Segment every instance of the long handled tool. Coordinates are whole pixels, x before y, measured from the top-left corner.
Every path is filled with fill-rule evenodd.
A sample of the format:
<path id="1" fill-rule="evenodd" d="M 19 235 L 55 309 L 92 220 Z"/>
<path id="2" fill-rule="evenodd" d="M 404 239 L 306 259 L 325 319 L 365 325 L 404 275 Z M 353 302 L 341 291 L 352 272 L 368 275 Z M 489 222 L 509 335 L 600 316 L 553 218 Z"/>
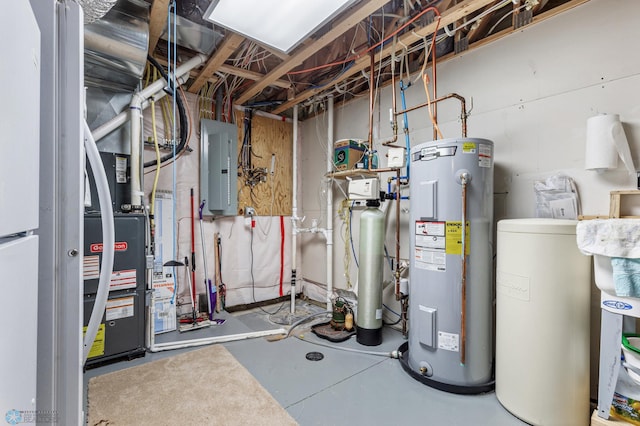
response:
<path id="1" fill-rule="evenodd" d="M 180 322 L 184 323 L 179 326 L 179 332 L 189 331 L 210 326 L 209 320 L 203 321 L 198 317 L 193 289 L 191 281 L 191 276 L 189 272 L 189 260 L 185 255 L 184 262 L 172 260 L 167 262 L 162 266 L 169 266 L 174 268 L 174 275 L 176 267 L 184 266 L 187 278 L 191 302 L 192 314 L 191 319 L 181 319 Z"/>
<path id="2" fill-rule="evenodd" d="M 226 289 L 222 281 L 221 266 L 221 237 L 219 232 L 216 237 L 215 259 L 216 263 L 215 274 L 215 284 L 218 290 L 216 308 L 216 312 L 221 312 L 219 311 L 224 310 L 224 306 Z"/>
<path id="3" fill-rule="evenodd" d="M 192 310 L 192 324 L 197 324 L 198 317 L 197 312 L 195 295 L 193 289 L 191 277 L 188 272 L 189 262 L 188 257 L 185 257 L 184 262 L 187 269 L 187 275 L 189 279 L 189 286 L 190 298 Z"/>
<path id="4" fill-rule="evenodd" d="M 208 312 L 209 320 L 213 320 L 215 308 L 216 308 L 217 290 L 212 284 L 212 280 L 208 278 L 206 249 L 206 245 L 204 236 L 203 223 L 203 209 L 205 205 L 206 201 L 203 199 L 199 207 L 200 232 L 203 257 L 204 277 L 204 281 L 205 287 L 207 291 Z"/>
<path id="5" fill-rule="evenodd" d="M 195 258 L 195 231 L 194 202 L 194 190 L 192 187 L 190 191 L 191 217 L 191 279 L 191 291 L 192 297 L 195 301 L 197 296 L 196 289 L 196 275 L 195 271 L 196 267 Z"/>

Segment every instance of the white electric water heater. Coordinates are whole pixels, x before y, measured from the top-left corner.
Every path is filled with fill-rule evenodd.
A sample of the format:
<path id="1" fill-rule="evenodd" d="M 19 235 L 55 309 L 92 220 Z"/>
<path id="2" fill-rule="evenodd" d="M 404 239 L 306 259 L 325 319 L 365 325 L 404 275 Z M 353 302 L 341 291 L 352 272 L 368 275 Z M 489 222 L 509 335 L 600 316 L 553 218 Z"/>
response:
<path id="1" fill-rule="evenodd" d="M 487 392 L 493 389 L 493 303 L 492 264 L 493 254 L 492 233 L 493 211 L 493 142 L 484 139 L 461 138 L 440 140 L 419 144 L 411 149 L 411 171 L 410 194 L 411 203 L 410 242 L 411 255 L 410 264 L 409 325 L 408 342 L 399 349 L 404 353 L 401 360 L 404 369 L 416 379 L 432 387 L 451 392 L 467 394 Z"/>

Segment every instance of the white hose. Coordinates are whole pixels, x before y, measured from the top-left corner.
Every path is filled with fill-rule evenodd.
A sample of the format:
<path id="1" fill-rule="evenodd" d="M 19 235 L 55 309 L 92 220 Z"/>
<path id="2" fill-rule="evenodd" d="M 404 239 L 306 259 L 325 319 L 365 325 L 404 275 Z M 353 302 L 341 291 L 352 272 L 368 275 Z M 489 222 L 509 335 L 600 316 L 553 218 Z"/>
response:
<path id="1" fill-rule="evenodd" d="M 387 357 L 396 359 L 400 357 L 401 353 L 396 350 L 389 352 L 382 352 L 362 350 L 345 347 L 338 346 L 320 342 L 316 341 L 307 340 L 300 336 L 296 335 L 295 337 L 302 341 L 316 345 L 339 350 L 356 353 L 378 356 Z"/>
<path id="2" fill-rule="evenodd" d="M 83 353 L 83 365 L 86 361 L 90 350 L 94 342 L 106 306 L 113 267 L 115 236 L 113 213 L 109 188 L 104 167 L 90 129 L 85 120 L 84 126 L 85 134 L 85 150 L 94 175 L 101 212 L 103 243 L 103 249 L 98 288 L 93 310 L 87 328 L 84 338 Z"/>
<path id="3" fill-rule="evenodd" d="M 357 353 L 394 358 L 399 358 L 399 351 L 383 352 L 371 351 L 355 349 L 333 345 L 320 342 L 307 340 L 299 335 L 293 335 L 298 339 L 305 342 L 325 347 L 340 350 Z M 287 338 L 293 334 L 293 330 L 298 326 L 318 316 L 330 316 L 333 311 L 324 311 L 322 312 L 314 313 L 297 321 L 292 324 L 284 338 Z"/>

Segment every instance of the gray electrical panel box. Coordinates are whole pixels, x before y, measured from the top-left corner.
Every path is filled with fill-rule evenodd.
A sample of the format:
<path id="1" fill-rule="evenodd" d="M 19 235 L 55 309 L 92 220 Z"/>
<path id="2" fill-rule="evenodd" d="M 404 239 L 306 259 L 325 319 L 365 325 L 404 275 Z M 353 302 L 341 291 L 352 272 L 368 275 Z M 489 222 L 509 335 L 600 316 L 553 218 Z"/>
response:
<path id="1" fill-rule="evenodd" d="M 231 216 L 236 216 L 238 203 L 237 196 L 237 128 L 235 124 L 206 119 L 201 119 L 201 128 L 200 198 L 206 202 L 202 215 Z"/>

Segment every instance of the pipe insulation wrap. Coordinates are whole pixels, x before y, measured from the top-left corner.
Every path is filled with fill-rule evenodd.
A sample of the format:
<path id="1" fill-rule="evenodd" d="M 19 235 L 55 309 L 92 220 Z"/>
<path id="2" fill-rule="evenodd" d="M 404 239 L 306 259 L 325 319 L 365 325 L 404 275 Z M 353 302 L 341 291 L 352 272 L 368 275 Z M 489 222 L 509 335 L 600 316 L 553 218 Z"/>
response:
<path id="1" fill-rule="evenodd" d="M 84 15 L 84 23 L 89 24 L 98 20 L 102 18 L 115 4 L 118 0 L 76 0 L 77 2 L 82 8 Z"/>
<path id="2" fill-rule="evenodd" d="M 114 220 L 110 193 L 105 171 L 98 149 L 88 124 L 84 121 L 85 143 L 86 154 L 94 174 L 101 212 L 102 222 L 103 247 L 102 260 L 99 277 L 98 289 L 94 306 L 84 338 L 83 347 L 83 364 L 87 360 L 89 352 L 92 346 L 105 310 L 113 267 L 115 238 Z"/>

